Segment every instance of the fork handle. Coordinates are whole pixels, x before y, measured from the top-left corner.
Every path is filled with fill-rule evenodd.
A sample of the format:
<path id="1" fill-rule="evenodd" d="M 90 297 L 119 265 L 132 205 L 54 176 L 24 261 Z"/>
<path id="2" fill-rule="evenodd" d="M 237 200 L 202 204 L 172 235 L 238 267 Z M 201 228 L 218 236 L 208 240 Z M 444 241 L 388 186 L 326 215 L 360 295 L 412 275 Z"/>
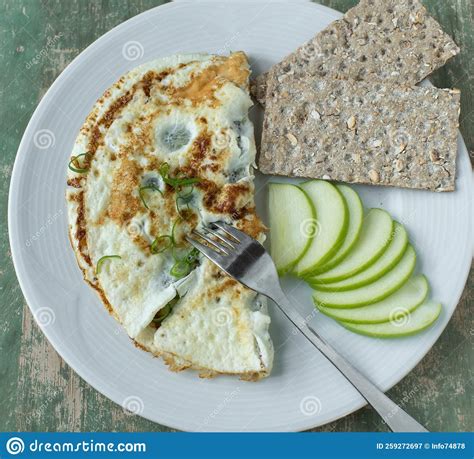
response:
<path id="1" fill-rule="evenodd" d="M 363 375 L 355 368 L 311 328 L 307 324 L 301 315 L 296 311 L 282 291 L 271 297 L 271 298 L 285 315 L 304 335 L 344 376 L 358 391 L 365 399 L 378 413 L 393 432 L 429 432 L 425 428 L 409 415 L 389 398 L 376 386 Z"/>

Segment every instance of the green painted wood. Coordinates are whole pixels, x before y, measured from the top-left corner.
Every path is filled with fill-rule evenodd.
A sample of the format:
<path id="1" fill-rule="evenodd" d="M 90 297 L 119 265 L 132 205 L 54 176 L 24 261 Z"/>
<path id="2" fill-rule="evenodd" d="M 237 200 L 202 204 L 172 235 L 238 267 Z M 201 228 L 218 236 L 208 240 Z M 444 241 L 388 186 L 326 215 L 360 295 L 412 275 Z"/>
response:
<path id="1" fill-rule="evenodd" d="M 78 377 L 60 358 L 41 333 L 30 314 L 17 282 L 12 264 L 6 227 L 8 186 L 16 151 L 22 134 L 35 107 L 53 81 L 70 61 L 89 44 L 116 25 L 133 16 L 165 1 L 139 0 L 112 0 L 99 2 L 84 0 L 0 0 L 0 103 L 0 294 L 0 430 L 93 431 L 167 431 L 171 429 L 125 413 L 121 408 L 101 395 Z M 398 403 L 433 431 L 469 431 L 474 424 L 472 400 L 474 325 L 469 309 L 473 305 L 474 287 L 474 269 L 470 275 L 466 289 L 453 318 L 440 339 L 419 365 L 388 394 Z M 473 98 L 474 48 L 474 7 L 471 0 L 425 0 L 426 6 L 463 49 L 462 53 L 434 75 L 433 80 L 440 87 L 459 87 L 462 91 L 462 106 L 461 129 L 470 152 L 474 151 L 474 102 Z M 315 430 L 320 431 L 360 431 L 385 430 L 385 426 L 371 409 L 365 408 L 345 418 Z M 343 12 L 356 4 L 356 0 L 326 0 L 319 2 Z"/>

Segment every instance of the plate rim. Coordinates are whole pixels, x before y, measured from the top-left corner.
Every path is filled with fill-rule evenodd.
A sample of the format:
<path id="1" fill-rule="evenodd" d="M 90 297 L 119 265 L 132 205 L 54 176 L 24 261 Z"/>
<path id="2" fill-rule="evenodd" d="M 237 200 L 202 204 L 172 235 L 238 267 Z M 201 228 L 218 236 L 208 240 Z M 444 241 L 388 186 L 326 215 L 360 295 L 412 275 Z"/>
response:
<path id="1" fill-rule="evenodd" d="M 111 389 L 107 393 L 107 386 L 99 379 L 94 381 L 92 372 L 89 376 L 86 368 L 75 362 L 74 353 L 62 348 L 59 342 L 55 339 L 53 332 L 37 321 L 34 312 L 42 306 L 34 297 L 33 289 L 28 286 L 28 273 L 23 268 L 21 257 L 21 243 L 17 237 L 19 224 L 14 215 L 21 183 L 21 171 L 26 159 L 27 153 L 25 146 L 31 136 L 36 119 L 40 117 L 43 108 L 55 94 L 59 87 L 73 72 L 88 50 L 98 46 L 98 42 L 104 40 L 118 29 L 126 26 L 153 11 L 185 6 L 190 0 L 181 0 L 176 2 L 172 1 L 146 10 L 120 23 L 92 42 L 75 57 L 58 76 L 41 99 L 34 111 L 23 134 L 17 150 L 11 176 L 8 195 L 8 230 L 13 264 L 20 288 L 28 306 L 42 332 L 54 349 L 61 357 L 84 381 L 107 398 L 120 406 L 121 403 Z M 448 316 L 446 324 L 433 338 L 425 353 L 405 368 L 402 372 L 397 375 L 397 380 L 382 389 L 385 393 L 401 381 L 414 369 L 433 347 L 448 325 L 463 293 L 469 275 L 472 258 L 466 258 L 464 270 L 463 288 L 457 296 L 456 305 Z M 309 417 L 307 422 L 300 422 L 300 428 L 285 429 L 285 431 L 301 431 L 323 426 L 336 420 L 341 419 L 367 405 L 366 400 L 352 402 L 353 407 L 342 416 L 335 415 L 323 423 L 311 422 Z M 341 12 L 323 5 L 305 0 L 299 0 L 296 4 L 322 9 L 332 15 L 342 15 Z M 178 423 L 156 420 L 151 417 L 141 412 L 140 416 L 158 424 L 180 430 L 185 430 Z M 468 154 L 462 135 L 459 131 L 459 139 L 462 147 L 457 152 L 463 154 L 463 150 Z M 278 4 L 288 4 L 288 0 L 266 0 L 267 3 Z M 199 2 L 200 5 L 213 4 L 217 0 L 204 0 Z M 254 3 L 254 0 L 233 0 L 233 3 Z M 474 179 L 471 172 L 471 188 Z M 472 223 L 470 228 L 472 234 Z"/>

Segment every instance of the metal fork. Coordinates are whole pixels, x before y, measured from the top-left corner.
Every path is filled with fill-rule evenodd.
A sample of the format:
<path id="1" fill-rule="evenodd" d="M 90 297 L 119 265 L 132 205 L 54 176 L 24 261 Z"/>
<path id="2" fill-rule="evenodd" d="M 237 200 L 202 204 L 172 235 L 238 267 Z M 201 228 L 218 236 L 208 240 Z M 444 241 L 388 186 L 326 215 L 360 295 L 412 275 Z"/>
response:
<path id="1" fill-rule="evenodd" d="M 272 259 L 265 249 L 259 242 L 232 226 L 221 222 L 216 222 L 202 232 L 193 231 L 193 235 L 185 237 L 189 243 L 217 265 L 230 276 L 249 288 L 264 295 L 273 300 L 283 313 L 299 330 L 346 378 L 378 413 L 393 432 L 427 432 L 427 430 L 397 405 L 330 346 L 323 338 L 319 336 L 294 308 L 286 297 L 281 288 L 276 268 Z"/>

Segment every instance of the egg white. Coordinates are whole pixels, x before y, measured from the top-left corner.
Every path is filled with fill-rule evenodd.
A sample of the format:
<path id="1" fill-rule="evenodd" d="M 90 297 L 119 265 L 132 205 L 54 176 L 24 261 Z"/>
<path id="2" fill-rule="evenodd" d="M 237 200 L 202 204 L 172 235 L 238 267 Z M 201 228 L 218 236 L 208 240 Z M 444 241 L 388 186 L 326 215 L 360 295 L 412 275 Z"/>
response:
<path id="1" fill-rule="evenodd" d="M 206 205 L 206 189 L 195 187 L 189 204 L 197 218 L 196 228 L 219 220 L 243 226 L 257 217 L 245 214 L 245 209 L 253 206 L 253 166 L 255 159 L 254 129 L 247 115 L 252 102 L 248 94 L 248 81 L 241 85 L 222 77 L 212 95 L 215 104 L 205 100 L 197 103 L 190 98 L 177 102 L 166 88 L 186 88 L 201 74 L 230 58 L 201 55 L 179 55 L 156 60 L 132 70 L 111 87 L 96 104 L 77 137 L 72 153 L 73 157 L 87 152 L 94 134 L 102 139 L 94 153 L 88 174 L 67 173 L 70 186 L 67 193 L 68 211 L 71 241 L 85 278 L 98 292 L 111 313 L 120 321 L 129 335 L 141 347 L 163 357 L 173 370 L 193 368 L 208 376 L 223 373 L 240 375 L 247 379 L 257 379 L 270 373 L 273 359 L 273 349 L 268 330 L 270 321 L 265 298 L 229 279 L 207 260 L 201 259 L 199 264 L 186 278 L 178 279 L 169 274 L 175 259 L 171 249 L 159 254 L 149 254 L 149 246 L 158 234 L 170 234 L 176 216 L 167 201 L 156 191 L 146 192 L 148 209 L 143 205 L 137 206 L 140 186 L 152 183 L 164 192 L 167 188 L 154 164 L 168 163 L 170 170 L 178 170 L 189 165 L 191 157 L 204 132 L 208 141 L 206 154 L 195 166 L 200 178 L 212 184 L 220 193 L 218 199 L 224 200 L 237 184 L 245 183 L 245 190 L 231 203 L 244 213 L 237 217 L 224 207 Z M 99 122 L 130 91 L 134 95 L 108 126 Z M 148 93 L 144 90 L 133 90 L 150 72 L 165 74 L 158 85 L 152 85 Z M 154 316 L 173 299 L 178 299 L 170 314 L 157 329 L 152 323 Z M 123 191 L 125 199 L 130 199 L 132 216 L 127 215 L 127 202 L 119 203 L 113 195 Z M 105 259 L 98 274 L 97 265 L 103 256 L 117 255 L 121 258 Z M 259 230 L 253 235 L 263 241 L 264 233 Z M 84 226 L 87 238 L 81 238 L 80 231 Z M 114 216 L 117 212 L 127 216 L 120 220 Z M 178 231 L 186 232 L 187 228 L 184 222 Z"/>

